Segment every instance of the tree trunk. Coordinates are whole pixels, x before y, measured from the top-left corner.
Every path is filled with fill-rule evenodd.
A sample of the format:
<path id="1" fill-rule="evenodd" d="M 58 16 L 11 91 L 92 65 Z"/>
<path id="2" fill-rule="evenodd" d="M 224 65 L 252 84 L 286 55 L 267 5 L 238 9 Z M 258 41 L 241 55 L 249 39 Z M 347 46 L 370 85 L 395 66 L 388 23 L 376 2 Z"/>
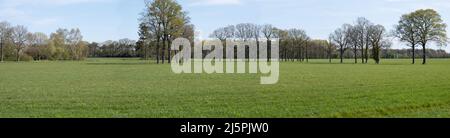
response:
<path id="1" fill-rule="evenodd" d="M 271 40 L 268 39 L 267 42 L 267 61 L 269 62 L 271 59 Z"/>
<path id="2" fill-rule="evenodd" d="M 412 50 L 412 64 L 415 64 L 415 46 L 413 43 Z"/>
<path id="3" fill-rule="evenodd" d="M 4 57 L 3 53 L 4 49 L 3 45 L 3 41 L 1 41 L 0 44 L 0 62 L 3 62 L 4 61 Z"/>
<path id="4" fill-rule="evenodd" d="M 373 46 L 373 50 L 372 55 L 373 53 L 373 59 L 375 60 L 376 64 L 379 64 L 380 58 L 380 50 L 381 50 L 379 46 L 376 44 L 372 44 Z"/>
<path id="5" fill-rule="evenodd" d="M 168 37 L 167 39 L 168 45 L 168 59 L 167 57 L 168 61 L 169 65 L 171 62 L 171 55 L 172 57 L 171 52 L 171 41 Z"/>
<path id="6" fill-rule="evenodd" d="M 20 57 L 19 52 L 20 54 L 20 49 L 17 49 L 16 54 L 16 61 L 19 62 L 20 61 Z"/>
<path id="7" fill-rule="evenodd" d="M 359 63 L 358 62 L 357 55 L 357 46 L 355 44 L 354 50 L 354 54 L 355 64 Z"/>
<path id="8" fill-rule="evenodd" d="M 160 37 L 157 38 L 156 47 L 156 54 L 157 64 L 161 63 L 160 62 L 160 56 L 159 58 L 160 54 Z"/>
<path id="9" fill-rule="evenodd" d="M 369 58 L 369 48 L 368 44 L 366 44 L 365 55 L 365 62 L 367 65 Z"/>
<path id="10" fill-rule="evenodd" d="M 328 54 L 329 56 L 329 63 L 332 63 L 332 56 L 331 49 Z"/>
<path id="11" fill-rule="evenodd" d="M 343 55 L 344 53 L 343 46 L 341 46 L 340 51 L 340 62 L 342 65 L 343 61 Z"/>
<path id="12" fill-rule="evenodd" d="M 361 46 L 361 56 L 362 62 L 360 63 L 364 64 L 365 63 L 365 59 L 364 46 Z"/>
<path id="13" fill-rule="evenodd" d="M 287 48 L 285 48 L 284 51 L 285 62 L 289 61 L 288 60 L 288 55 Z"/>
<path id="14" fill-rule="evenodd" d="M 163 65 L 165 61 L 165 57 L 166 43 L 166 37 L 164 34 L 163 39 L 163 44 L 161 54 L 161 62 Z"/>
<path id="15" fill-rule="evenodd" d="M 260 57 L 259 58 L 260 48 L 260 44 L 259 39 L 256 39 L 256 50 L 257 48 L 256 52 L 257 50 L 256 59 L 257 62 L 258 60 Z M 249 59 L 251 60 L 255 60 L 255 59 Z M 251 57 L 254 58 L 255 58 L 255 57 Z"/>
<path id="16" fill-rule="evenodd" d="M 308 42 L 306 42 L 305 49 L 305 54 L 306 62 L 308 63 L 309 62 L 308 51 Z"/>
<path id="17" fill-rule="evenodd" d="M 143 52 L 144 55 L 143 56 L 144 60 L 148 60 L 148 55 L 147 50 L 148 52 L 146 44 L 145 43 L 144 41 L 142 47 L 144 51 Z"/>
<path id="18" fill-rule="evenodd" d="M 426 44 L 424 44 L 422 45 L 423 49 L 423 63 L 421 64 L 426 64 Z"/>

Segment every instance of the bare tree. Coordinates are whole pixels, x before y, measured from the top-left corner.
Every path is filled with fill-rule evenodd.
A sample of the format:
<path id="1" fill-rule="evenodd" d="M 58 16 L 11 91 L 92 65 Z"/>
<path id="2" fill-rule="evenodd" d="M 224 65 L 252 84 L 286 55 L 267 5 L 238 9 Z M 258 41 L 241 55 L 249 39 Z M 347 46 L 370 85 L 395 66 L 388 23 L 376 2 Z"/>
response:
<path id="1" fill-rule="evenodd" d="M 250 29 L 252 34 L 251 35 L 257 43 L 257 47 L 259 47 L 259 43 L 260 45 L 259 41 L 261 37 L 261 26 L 256 24 L 249 24 Z"/>
<path id="2" fill-rule="evenodd" d="M 235 31 L 235 36 L 243 41 L 248 41 L 250 39 L 254 38 L 254 33 L 252 29 L 252 24 L 248 23 L 240 23 L 242 24 L 237 24 L 235 28 L 236 32 Z"/>
<path id="3" fill-rule="evenodd" d="M 236 35 L 235 36 L 236 30 L 234 25 L 230 25 L 224 28 L 226 38 L 229 39 L 233 39 Z"/>
<path id="4" fill-rule="evenodd" d="M 367 63 L 367 62 L 369 58 L 369 47 L 371 43 L 370 44 L 369 37 L 369 28 L 374 25 L 370 22 L 370 21 L 363 17 L 359 17 L 356 22 L 355 28 L 358 33 L 359 40 L 359 46 L 361 50 L 361 55 L 362 63 Z"/>
<path id="5" fill-rule="evenodd" d="M 358 63 L 358 47 L 362 44 L 360 44 L 361 42 L 359 38 L 360 38 L 359 35 L 360 34 L 357 27 L 350 25 L 348 30 L 347 33 L 349 44 L 351 44 L 353 47 L 354 58 L 355 60 L 355 64 Z"/>
<path id="6" fill-rule="evenodd" d="M 223 27 L 218 29 L 217 29 L 213 31 L 213 33 L 209 36 L 212 38 L 216 38 L 222 41 L 223 43 L 227 38 L 227 33 L 225 29 L 225 27 Z"/>
<path id="7" fill-rule="evenodd" d="M 20 60 L 20 53 L 25 47 L 26 46 L 25 43 L 27 41 L 27 37 L 28 31 L 26 27 L 19 25 L 14 27 L 13 26 L 11 36 L 10 38 L 15 47 L 16 53 L 16 61 L 19 62 Z"/>
<path id="8" fill-rule="evenodd" d="M 272 43 L 272 38 L 274 38 L 276 34 L 275 33 L 276 29 L 271 25 L 269 24 L 265 24 L 267 25 L 263 25 L 261 30 L 263 34 L 267 41 L 267 51 L 268 51 L 267 55 L 268 61 L 271 59 L 271 52 L 270 54 Z"/>
<path id="9" fill-rule="evenodd" d="M 329 37 L 330 41 L 330 43 L 334 43 L 339 47 L 340 59 L 340 63 L 343 63 L 343 59 L 345 50 L 350 42 L 349 35 L 350 34 L 349 32 L 351 28 L 351 25 L 347 24 L 345 24 L 340 28 L 339 28 L 332 33 Z"/>

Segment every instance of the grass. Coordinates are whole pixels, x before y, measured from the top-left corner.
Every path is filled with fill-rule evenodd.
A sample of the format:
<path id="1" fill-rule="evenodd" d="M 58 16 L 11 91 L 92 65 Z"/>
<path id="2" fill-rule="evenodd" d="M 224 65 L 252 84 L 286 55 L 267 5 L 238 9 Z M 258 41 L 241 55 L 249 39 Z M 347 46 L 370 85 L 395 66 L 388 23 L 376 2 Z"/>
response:
<path id="1" fill-rule="evenodd" d="M 351 64 L 353 60 L 348 60 L 346 64 L 327 64 L 327 60 L 313 60 L 309 63 L 283 62 L 280 66 L 280 82 L 275 85 L 259 85 L 260 76 L 256 74 L 172 74 L 169 64 L 161 65 L 135 59 L 89 59 L 85 61 L 49 61 L 16 63 L 12 62 L 0 63 L 0 117 L 30 117 L 34 118 L 49 117 L 63 118 L 68 117 L 86 117 L 90 118 L 103 117 L 121 118 L 125 117 L 140 118 L 154 117 L 159 118 L 186 117 L 278 117 L 282 118 L 301 117 L 430 117 L 450 117 L 450 59 L 431 59 L 428 65 L 411 65 L 409 60 L 383 60 L 382 65 L 368 64 Z"/>

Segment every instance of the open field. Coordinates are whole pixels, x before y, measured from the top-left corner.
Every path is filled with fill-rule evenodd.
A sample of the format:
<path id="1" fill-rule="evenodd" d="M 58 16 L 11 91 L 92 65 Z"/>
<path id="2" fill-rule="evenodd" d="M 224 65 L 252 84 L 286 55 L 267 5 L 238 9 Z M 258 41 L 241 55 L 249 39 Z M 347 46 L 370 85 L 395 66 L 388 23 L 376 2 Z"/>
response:
<path id="1" fill-rule="evenodd" d="M 350 64 L 353 60 L 348 60 L 348 64 L 327 64 L 326 60 L 312 60 L 311 63 L 283 62 L 280 66 L 280 82 L 275 85 L 259 85 L 259 74 L 184 74 L 178 75 L 171 72 L 170 65 L 158 65 L 135 59 L 89 59 L 85 61 L 24 62 L 20 63 L 9 62 L 0 64 L 0 117 L 153 117 L 302 117 L 450 117 L 450 60 L 444 59 L 431 59 L 428 65 L 411 65 L 409 60 L 383 60 L 381 65 L 367 64 Z"/>

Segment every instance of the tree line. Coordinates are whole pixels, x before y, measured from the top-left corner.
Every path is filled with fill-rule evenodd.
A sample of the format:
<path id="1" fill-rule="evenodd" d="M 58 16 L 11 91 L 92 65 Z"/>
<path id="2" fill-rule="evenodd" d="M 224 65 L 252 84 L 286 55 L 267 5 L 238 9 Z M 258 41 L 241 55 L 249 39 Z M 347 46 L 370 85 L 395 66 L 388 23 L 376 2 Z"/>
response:
<path id="1" fill-rule="evenodd" d="M 345 58 L 353 58 L 355 63 L 367 63 L 370 57 L 379 65 L 381 58 L 404 58 L 405 56 L 417 57 L 415 48 L 420 45 L 422 49 L 423 64 L 426 64 L 426 57 L 446 57 L 449 55 L 441 50 L 426 50 L 430 42 L 435 42 L 441 46 L 446 45 L 448 41 L 446 33 L 446 25 L 437 12 L 431 9 L 417 11 L 403 15 L 395 29 L 389 32 L 382 25 L 373 23 L 367 19 L 363 17 L 358 18 L 353 24 L 345 24 L 330 34 L 328 40 L 323 40 L 313 39 L 307 35 L 306 31 L 298 28 L 286 29 L 280 29 L 269 24 L 261 25 L 250 23 L 242 23 L 234 25 L 230 25 L 216 29 L 211 33 L 210 37 L 216 39 L 223 41 L 224 46 L 226 46 L 226 40 L 256 41 L 258 48 L 261 41 L 267 41 L 270 48 L 270 41 L 276 39 L 280 41 L 280 61 L 304 61 L 308 62 L 310 58 L 325 58 L 331 60 L 338 57 L 343 64 Z M 166 58 L 170 63 L 170 58 L 173 54 L 169 48 L 172 40 L 178 37 L 184 37 L 194 41 L 194 26 L 189 23 L 189 18 L 180 5 L 174 0 L 147 0 L 145 9 L 141 16 L 141 21 L 139 29 L 139 40 L 136 46 L 146 52 L 141 52 L 145 59 L 153 57 L 157 59 L 157 63 L 164 63 Z M 392 45 L 392 38 L 397 37 L 400 41 L 408 43 L 412 50 L 389 50 Z M 406 52 L 413 52 L 410 54 L 404 52 Z"/>
<path id="2" fill-rule="evenodd" d="M 101 43 L 93 42 L 89 44 L 88 43 L 89 53 L 89 57 L 137 57 L 141 56 L 141 50 L 140 48 L 136 46 L 136 42 L 137 41 L 126 38 L 117 41 L 109 40 Z"/>
<path id="3" fill-rule="evenodd" d="M 68 30 L 69 29 L 59 29 L 55 32 L 50 34 L 49 38 L 45 33 L 37 32 L 33 33 L 28 31 L 27 27 L 20 25 L 13 26 L 8 22 L 4 21 L 0 23 L 0 61 L 2 62 L 7 60 L 14 61 L 46 60 L 81 60 L 87 57 L 87 42 L 83 42 L 83 37 L 80 30 L 76 28 Z"/>

